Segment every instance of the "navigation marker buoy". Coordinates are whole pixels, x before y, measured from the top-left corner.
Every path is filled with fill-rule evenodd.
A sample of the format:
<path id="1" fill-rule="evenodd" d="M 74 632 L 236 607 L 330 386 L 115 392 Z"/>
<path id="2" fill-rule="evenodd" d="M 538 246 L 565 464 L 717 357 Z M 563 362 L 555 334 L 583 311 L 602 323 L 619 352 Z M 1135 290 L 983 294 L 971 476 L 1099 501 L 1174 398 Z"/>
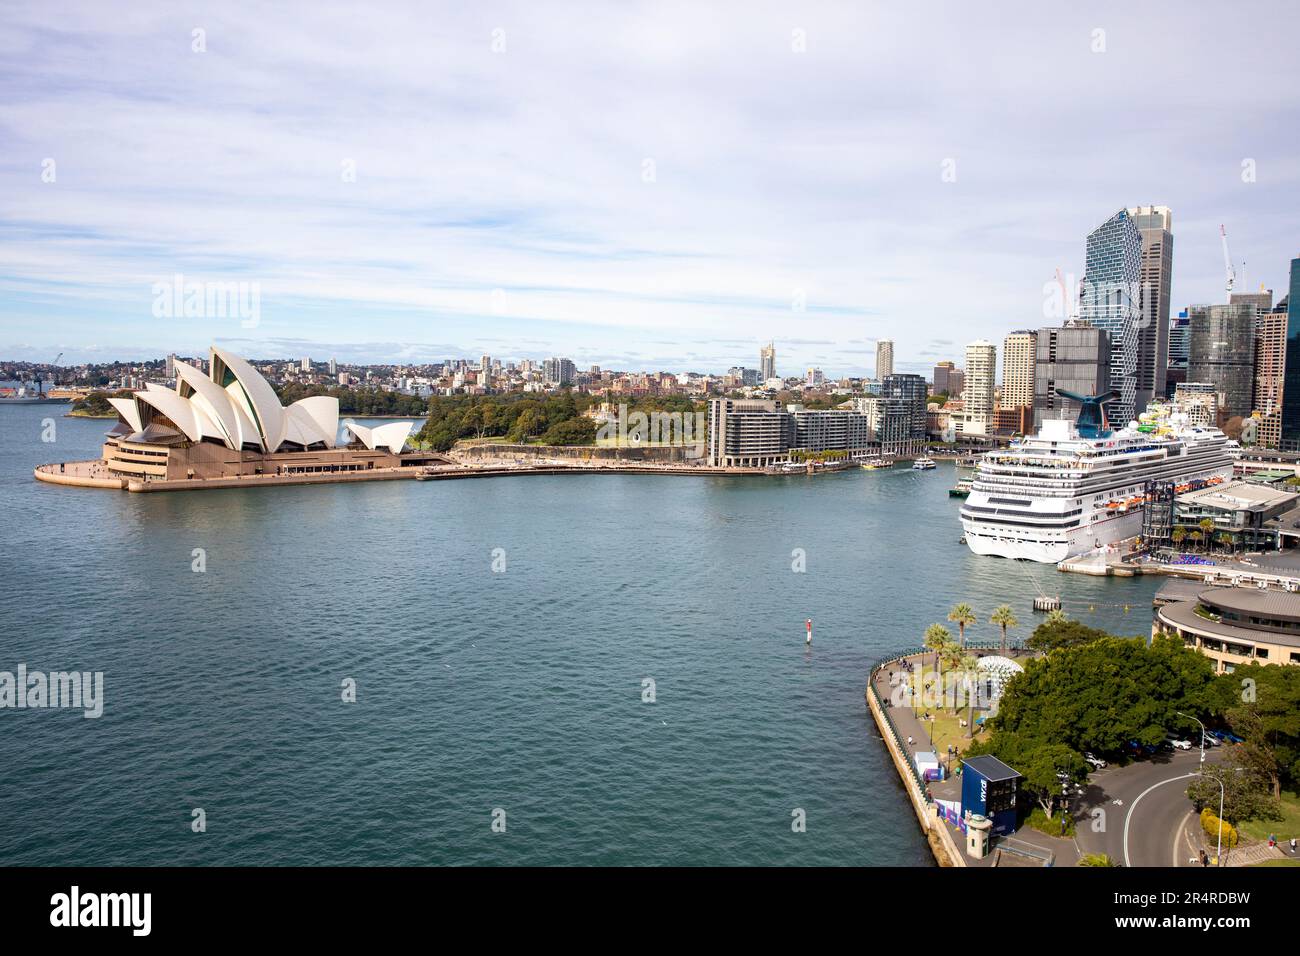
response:
<path id="1" fill-rule="evenodd" d="M 810 646 L 812 642 L 812 619 L 806 619 L 806 645 Z"/>

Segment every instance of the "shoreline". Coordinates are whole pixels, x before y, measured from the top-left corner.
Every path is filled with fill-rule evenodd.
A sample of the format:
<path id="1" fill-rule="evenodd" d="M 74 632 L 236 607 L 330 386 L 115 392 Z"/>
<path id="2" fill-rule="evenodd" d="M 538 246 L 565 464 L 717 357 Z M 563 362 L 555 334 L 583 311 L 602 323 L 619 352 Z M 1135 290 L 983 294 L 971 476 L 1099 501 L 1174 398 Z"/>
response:
<path id="1" fill-rule="evenodd" d="M 968 865 L 947 827 L 938 816 L 938 808 L 922 787 L 918 777 L 906 757 L 900 739 L 887 712 L 887 702 L 881 700 L 876 684 L 880 671 L 888 665 L 919 654 L 897 654 L 876 662 L 870 669 L 867 687 L 864 694 L 870 712 L 891 759 L 937 865 L 941 868 L 964 867 Z"/>
<path id="2" fill-rule="evenodd" d="M 173 491 L 219 490 L 238 488 L 349 483 L 388 480 L 440 480 L 562 474 L 618 474 L 700 476 L 767 476 L 771 474 L 760 469 L 714 468 L 708 466 L 634 463 L 604 463 L 597 465 L 557 463 L 541 463 L 529 465 L 477 465 L 460 464 L 369 469 L 364 471 L 296 474 L 255 474 L 217 478 L 148 479 L 109 472 L 100 460 L 39 464 L 32 473 L 36 480 L 55 485 L 146 493 Z"/>

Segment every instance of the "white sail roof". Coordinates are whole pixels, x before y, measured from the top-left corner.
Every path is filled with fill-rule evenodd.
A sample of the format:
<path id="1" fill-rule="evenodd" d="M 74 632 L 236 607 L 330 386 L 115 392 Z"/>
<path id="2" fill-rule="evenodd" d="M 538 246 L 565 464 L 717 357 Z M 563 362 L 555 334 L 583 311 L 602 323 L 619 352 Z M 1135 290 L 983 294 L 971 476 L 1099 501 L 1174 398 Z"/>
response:
<path id="1" fill-rule="evenodd" d="M 142 406 L 149 406 L 172 422 L 192 442 L 213 438 L 235 451 L 251 444 L 266 452 L 276 452 L 286 442 L 306 448 L 314 445 L 335 446 L 339 427 L 339 400 L 331 396 L 311 396 L 284 408 L 270 383 L 244 359 L 214 345 L 210 351 L 209 376 L 185 362 L 174 361 L 177 378 L 175 390 L 150 384 L 130 398 L 110 398 L 110 402 L 133 431 L 140 432 L 146 416 Z M 395 430 L 382 435 L 378 444 L 389 445 L 398 438 Z M 406 423 L 396 450 L 404 443 L 411 426 Z"/>

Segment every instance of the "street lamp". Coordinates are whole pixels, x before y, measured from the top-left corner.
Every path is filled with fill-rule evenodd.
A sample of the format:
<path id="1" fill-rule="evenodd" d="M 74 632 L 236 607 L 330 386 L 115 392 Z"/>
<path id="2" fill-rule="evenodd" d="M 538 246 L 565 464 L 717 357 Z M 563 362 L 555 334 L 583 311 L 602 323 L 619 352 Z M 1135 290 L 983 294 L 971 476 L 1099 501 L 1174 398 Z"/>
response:
<path id="1" fill-rule="evenodd" d="M 1206 732 L 1205 725 L 1197 718 L 1182 712 L 1175 712 L 1177 716 L 1182 716 L 1195 721 L 1200 725 L 1201 729 L 1200 754 L 1200 763 L 1204 765 L 1205 759 L 1205 742 Z"/>
<path id="2" fill-rule="evenodd" d="M 1223 817 L 1225 798 L 1225 790 L 1223 779 L 1198 771 L 1195 775 L 1202 776 L 1213 780 L 1219 784 L 1221 792 L 1220 811 L 1218 817 L 1218 830 L 1216 850 L 1216 867 L 1222 867 L 1222 837 Z M 1244 772 L 1247 768 L 1230 768 L 1229 772 Z"/>

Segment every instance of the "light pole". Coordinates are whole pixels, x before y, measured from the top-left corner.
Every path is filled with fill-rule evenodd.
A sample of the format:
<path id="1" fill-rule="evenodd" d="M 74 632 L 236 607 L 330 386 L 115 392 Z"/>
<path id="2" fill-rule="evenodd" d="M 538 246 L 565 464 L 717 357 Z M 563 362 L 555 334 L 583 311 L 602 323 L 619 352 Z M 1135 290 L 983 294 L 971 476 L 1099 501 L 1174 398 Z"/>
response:
<path id="1" fill-rule="evenodd" d="M 1222 866 L 1222 834 L 1225 797 L 1225 787 L 1222 777 L 1217 777 L 1201 772 L 1195 774 L 1213 780 L 1219 784 L 1221 792 L 1220 809 L 1218 817 L 1218 830 L 1216 850 L 1216 868 Z M 1228 772 L 1242 772 L 1248 768 L 1231 768 Z"/>
<path id="2" fill-rule="evenodd" d="M 1197 718 L 1182 712 L 1175 712 L 1177 716 L 1182 716 L 1196 721 L 1201 728 L 1200 755 L 1200 763 L 1204 765 L 1205 759 L 1205 740 L 1206 732 L 1205 725 Z"/>

